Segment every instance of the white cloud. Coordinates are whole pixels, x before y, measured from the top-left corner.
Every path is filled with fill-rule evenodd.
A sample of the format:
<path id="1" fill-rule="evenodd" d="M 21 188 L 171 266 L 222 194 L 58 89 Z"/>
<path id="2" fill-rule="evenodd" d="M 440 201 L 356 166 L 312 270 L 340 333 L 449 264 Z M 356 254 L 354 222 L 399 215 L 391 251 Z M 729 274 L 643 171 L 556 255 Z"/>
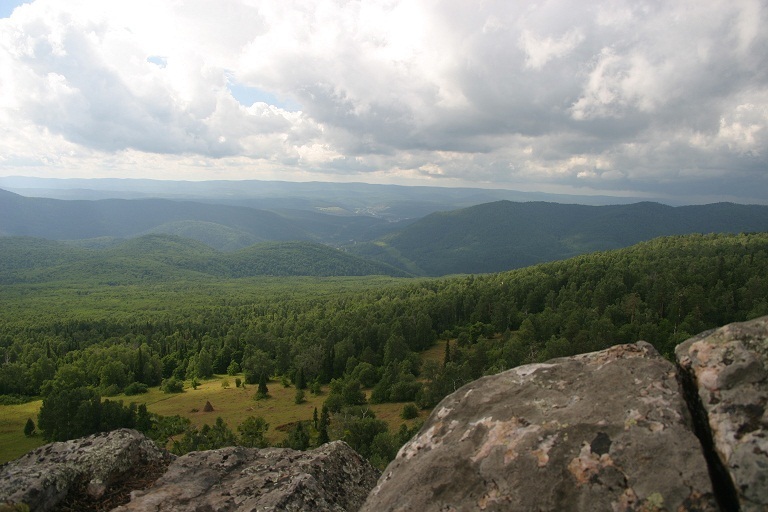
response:
<path id="1" fill-rule="evenodd" d="M 523 30 L 521 37 L 521 44 L 526 54 L 526 58 L 525 63 L 527 67 L 534 69 L 540 69 L 549 62 L 554 59 L 564 57 L 569 53 L 580 43 L 584 40 L 583 34 L 577 30 L 570 30 L 559 38 L 547 37 L 538 37 L 528 30 Z"/>
<path id="2" fill-rule="evenodd" d="M 175 174 L 179 177 L 395 180 L 426 180 L 430 183 L 560 189 L 647 194 L 684 191 L 689 184 L 701 197 L 712 179 L 711 195 L 717 195 L 726 176 L 734 191 L 754 190 L 765 181 L 768 95 L 768 14 L 761 0 L 653 2 L 615 0 L 576 4 L 563 0 L 545 2 L 381 0 L 362 1 L 236 0 L 182 0 L 171 2 L 100 0 L 34 0 L 0 21 L 0 129 L 3 139 L 0 174 L 79 175 Z M 233 85 L 254 93 L 252 103 L 244 105 L 233 94 Z"/>

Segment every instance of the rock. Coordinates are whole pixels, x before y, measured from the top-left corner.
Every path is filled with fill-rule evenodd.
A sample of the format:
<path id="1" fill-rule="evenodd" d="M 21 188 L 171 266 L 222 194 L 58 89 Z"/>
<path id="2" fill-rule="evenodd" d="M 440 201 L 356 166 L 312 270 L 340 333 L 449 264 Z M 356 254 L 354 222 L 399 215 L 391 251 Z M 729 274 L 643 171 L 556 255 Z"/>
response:
<path id="1" fill-rule="evenodd" d="M 210 402 L 211 401 L 206 401 L 206 403 L 203 409 L 204 412 L 212 412 L 215 410 Z"/>
<path id="2" fill-rule="evenodd" d="M 347 445 L 339 440 L 305 452 L 282 448 L 261 449 L 237 447 L 190 453 L 176 459 L 161 478 L 148 491 L 135 491 L 129 504 L 116 508 L 114 512 L 143 511 L 173 512 L 207 510 L 226 511 L 357 511 L 376 482 L 380 473 Z"/>
<path id="3" fill-rule="evenodd" d="M 404 446 L 380 478 L 378 472 L 343 442 L 337 441 L 308 452 L 277 448 L 260 449 L 237 447 L 191 453 L 176 459 L 138 432 L 126 429 L 44 446 L 0 467 L 0 508 L 23 503 L 33 510 L 105 510 L 118 506 L 115 511 L 353 511 L 411 511 L 596 510 L 641 512 L 734 510 L 768 512 L 768 316 L 703 333 L 676 347 L 677 368 L 643 342 L 521 367 L 471 383 L 443 399 L 418 434 Z"/>
<path id="4" fill-rule="evenodd" d="M 701 447 L 691 428 L 685 401 L 679 392 L 675 368 L 644 341 L 597 352 L 520 367 L 470 383 L 440 402 L 418 434 L 401 449 L 365 502 L 362 511 L 420 511 L 506 510 L 527 511 L 581 510 L 632 511 L 689 510 L 713 511 L 717 508 Z"/>
<path id="5" fill-rule="evenodd" d="M 24 503 L 33 511 L 43 511 L 52 510 L 72 493 L 84 493 L 88 499 L 96 501 L 100 499 L 111 485 L 130 476 L 147 472 L 149 467 L 166 466 L 172 456 L 160 449 L 149 439 L 135 430 L 122 429 L 69 441 L 47 444 L 32 451 L 23 456 L 0 467 L 0 502 Z"/>
<path id="6" fill-rule="evenodd" d="M 725 492 L 731 493 L 730 508 L 735 508 L 737 501 L 742 511 L 768 511 L 768 367 L 768 316 L 748 322 L 731 324 L 702 334 L 686 341 L 676 348 L 676 357 L 687 382 L 691 384 L 694 406 L 702 409 L 697 416 L 701 421 L 705 445 L 711 442 L 715 477 Z"/>

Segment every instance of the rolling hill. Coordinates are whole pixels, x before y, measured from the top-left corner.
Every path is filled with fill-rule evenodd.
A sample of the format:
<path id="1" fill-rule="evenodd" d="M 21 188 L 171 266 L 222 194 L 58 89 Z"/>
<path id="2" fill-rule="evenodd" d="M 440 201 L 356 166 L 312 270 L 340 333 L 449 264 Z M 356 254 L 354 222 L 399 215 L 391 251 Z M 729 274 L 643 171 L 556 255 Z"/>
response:
<path id="1" fill-rule="evenodd" d="M 386 235 L 374 241 L 355 245 L 350 250 L 356 254 L 397 266 L 411 273 L 435 276 L 458 273 L 488 273 L 523 267 L 538 263 L 568 258 L 576 255 L 625 247 L 660 236 L 696 233 L 731 233 L 768 231 L 768 207 L 722 203 L 698 206 L 673 207 L 649 202 L 626 205 L 592 206 L 537 202 L 521 203 L 499 201 L 454 211 L 431 214 L 397 232 Z"/>
<path id="2" fill-rule="evenodd" d="M 294 223 L 273 212 L 244 207 L 177 201 L 162 199 L 107 199 L 94 201 L 76 200 L 71 201 L 40 198 L 29 198 L 4 191 L 0 195 L 0 234 L 8 236 L 27 236 L 57 240 L 87 239 L 107 236 L 121 238 L 136 236 L 152 232 L 181 233 L 190 238 L 219 242 L 225 246 L 237 245 L 236 240 L 241 240 L 239 248 L 260 241 L 291 240 L 309 240 L 313 237 Z"/>
<path id="3" fill-rule="evenodd" d="M 695 233 L 731 233 L 768 231 L 768 206 L 723 203 L 674 207 L 652 202 L 599 206 L 537 202 L 498 201 L 394 222 L 367 213 L 356 215 L 351 212 L 322 213 L 306 209 L 261 210 L 249 207 L 165 199 L 134 199 L 68 200 L 31 198 L 0 190 L 0 236 L 20 236 L 69 241 L 67 249 L 46 253 L 43 241 L 36 242 L 49 262 L 65 264 L 71 255 L 79 258 L 108 256 L 147 259 L 139 250 L 129 257 L 120 253 L 132 245 L 124 239 L 139 238 L 141 244 L 166 238 L 145 238 L 149 235 L 169 235 L 198 243 L 182 249 L 163 247 L 165 257 L 152 259 L 154 265 L 171 265 L 162 271 L 200 272 L 216 276 L 277 275 L 347 275 L 374 274 L 434 276 L 461 273 L 482 273 L 497 272 L 596 251 L 616 249 L 661 236 Z M 126 271 L 130 276 L 163 274 L 145 268 Z M 82 253 L 75 250 L 104 249 L 103 253 Z M 24 257 L 14 254 L 12 260 Z"/>

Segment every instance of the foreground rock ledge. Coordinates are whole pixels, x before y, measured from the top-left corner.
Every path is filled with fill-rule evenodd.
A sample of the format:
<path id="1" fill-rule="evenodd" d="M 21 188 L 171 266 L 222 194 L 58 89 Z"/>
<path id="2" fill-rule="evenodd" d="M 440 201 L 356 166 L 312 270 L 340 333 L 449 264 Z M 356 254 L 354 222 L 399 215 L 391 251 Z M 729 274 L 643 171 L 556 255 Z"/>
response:
<path id="1" fill-rule="evenodd" d="M 661 357 L 649 343 L 640 342 L 601 351 L 517 368 L 470 383 L 440 402 L 418 435 L 405 445 L 384 473 L 361 510 L 368 511 L 540 511 L 573 510 L 627 511 L 642 510 L 718 510 L 701 447 L 690 426 L 688 411 L 677 385 L 675 366 Z"/>
<path id="2" fill-rule="evenodd" d="M 48 444 L 0 467 L 0 509 L 3 503 L 25 504 L 34 512 L 54 510 L 63 505 L 69 510 L 109 509 L 101 495 L 116 489 L 125 490 L 125 481 L 158 468 L 165 473 L 148 488 L 131 492 L 131 502 L 113 509 L 121 511 L 301 511 L 340 512 L 357 511 L 381 474 L 345 443 L 337 441 L 306 452 L 277 448 L 262 449 L 235 447 L 191 453 L 177 458 L 160 449 L 149 439 L 135 430 L 122 429 L 64 442 Z"/>
<path id="3" fill-rule="evenodd" d="M 739 507 L 743 511 L 768 511 L 768 368 L 768 316 L 748 322 L 731 324 L 702 334 L 683 343 L 676 348 L 676 356 L 685 378 L 698 395 L 699 418 L 704 425 L 717 467 L 721 472 L 722 486 L 734 493 L 731 508 Z"/>
<path id="4" fill-rule="evenodd" d="M 195 511 L 299 511 L 338 512 L 357 511 L 376 482 L 380 473 L 346 444 L 339 440 L 306 452 L 280 448 L 259 449 L 236 447 L 190 453 L 176 459 L 150 490 L 134 492 L 130 503 L 114 510 L 119 512 L 136 511 L 190 512 Z"/>
<path id="5" fill-rule="evenodd" d="M 84 493 L 89 501 L 98 501 L 109 487 L 119 482 L 152 472 L 167 465 L 173 456 L 160 449 L 149 439 L 135 430 L 122 429 L 69 441 L 50 443 L 34 450 L 15 460 L 0 466 L 0 502 L 24 503 L 33 511 L 51 511 L 71 493 Z"/>

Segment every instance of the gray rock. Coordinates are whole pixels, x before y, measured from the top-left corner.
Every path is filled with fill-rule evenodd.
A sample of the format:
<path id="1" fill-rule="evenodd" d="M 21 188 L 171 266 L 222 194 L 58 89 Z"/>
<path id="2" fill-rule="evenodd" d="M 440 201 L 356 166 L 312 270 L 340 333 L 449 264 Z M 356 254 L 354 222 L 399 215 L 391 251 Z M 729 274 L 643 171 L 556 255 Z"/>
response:
<path id="1" fill-rule="evenodd" d="M 379 472 L 347 445 L 339 440 L 305 452 L 279 448 L 260 449 L 237 447 L 190 453 L 176 459 L 161 478 L 148 491 L 135 491 L 129 504 L 117 508 L 114 512 L 145 511 L 179 512 L 187 511 L 357 511 L 369 493 L 376 483 Z"/>
<path id="2" fill-rule="evenodd" d="M 699 404 L 703 411 L 704 422 L 713 443 L 718 462 L 725 471 L 721 476 L 735 493 L 735 497 L 742 511 L 768 511 L 768 368 L 768 316 L 748 322 L 731 324 L 702 334 L 686 341 L 677 347 L 676 356 L 680 367 L 694 387 L 694 394 L 698 394 Z"/>
<path id="3" fill-rule="evenodd" d="M 23 456 L 0 467 L 0 502 L 21 503 L 28 505 L 32 511 L 46 511 L 54 509 L 71 492 L 79 492 L 79 487 L 85 485 L 85 495 L 94 500 L 99 500 L 111 484 L 133 472 L 140 472 L 145 467 L 167 464 L 171 456 L 137 431 L 127 428 L 69 441 L 47 444 L 32 451 Z"/>
<path id="4" fill-rule="evenodd" d="M 701 446 L 691 430 L 686 405 L 679 391 L 674 365 L 663 359 L 647 342 L 616 346 L 603 351 L 520 367 L 468 384 L 439 403 L 419 433 L 401 449 L 396 459 L 387 468 L 361 510 L 365 511 L 505 511 L 604 510 L 608 511 L 717 510 Z"/>

